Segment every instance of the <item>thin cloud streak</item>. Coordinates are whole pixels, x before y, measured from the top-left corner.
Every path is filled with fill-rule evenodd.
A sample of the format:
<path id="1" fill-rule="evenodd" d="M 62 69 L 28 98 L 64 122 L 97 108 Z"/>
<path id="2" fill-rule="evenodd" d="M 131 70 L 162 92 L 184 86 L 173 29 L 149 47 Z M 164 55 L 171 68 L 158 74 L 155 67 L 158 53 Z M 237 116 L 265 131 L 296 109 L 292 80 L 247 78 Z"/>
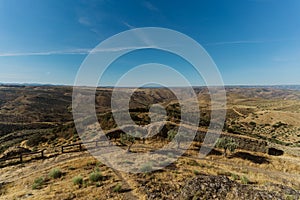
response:
<path id="1" fill-rule="evenodd" d="M 122 21 L 123 25 L 124 25 L 128 28 L 131 29 L 135 29 L 136 27 L 131 25 L 127 22 L 126 21 Z"/>
<path id="2" fill-rule="evenodd" d="M 83 25 L 86 26 L 90 26 L 91 24 L 90 20 L 86 17 L 79 17 L 78 22 Z"/>
<path id="3" fill-rule="evenodd" d="M 32 52 L 12 53 L 0 53 L 0 57 L 11 57 L 30 56 L 42 56 L 61 55 L 81 55 L 94 54 L 102 52 L 115 52 L 129 50 L 141 49 L 154 48 L 158 48 L 155 46 L 148 45 L 150 46 L 145 45 L 147 46 L 138 46 L 118 47 L 107 48 L 83 49 L 78 49 L 72 50 L 58 51 L 38 52 Z"/>
<path id="4" fill-rule="evenodd" d="M 148 10 L 156 12 L 159 12 L 159 9 L 153 5 L 153 4 L 148 1 L 144 1 L 143 4 Z"/>
<path id="5" fill-rule="evenodd" d="M 38 52 L 30 52 L 12 53 L 0 53 L 0 57 L 9 57 L 26 56 L 42 56 L 59 55 L 71 55 L 73 54 L 78 55 L 83 54 L 81 55 L 87 54 L 92 50 L 86 49 L 75 49 L 77 50 L 72 50 L 56 51 Z"/>
<path id="6" fill-rule="evenodd" d="M 98 49 L 96 48 L 89 52 L 92 54 L 94 54 L 100 52 L 115 52 L 128 50 L 143 49 L 153 48 L 157 48 L 157 46 L 149 45 L 145 45 L 147 46 L 135 46 L 121 47 L 117 47 L 102 49 L 103 48 Z"/>
<path id="7" fill-rule="evenodd" d="M 225 45 L 236 44 L 258 44 L 268 42 L 266 41 L 250 41 L 244 40 L 246 41 L 240 40 L 242 41 L 228 41 L 224 42 L 208 43 L 204 45 L 211 46 Z"/>
<path id="8" fill-rule="evenodd" d="M 282 42 L 295 41 L 295 39 L 280 39 L 276 40 L 243 40 L 231 41 L 227 41 L 211 43 L 207 43 L 204 45 L 211 46 L 225 45 L 238 44 L 260 44 L 267 43 L 278 42 Z"/>

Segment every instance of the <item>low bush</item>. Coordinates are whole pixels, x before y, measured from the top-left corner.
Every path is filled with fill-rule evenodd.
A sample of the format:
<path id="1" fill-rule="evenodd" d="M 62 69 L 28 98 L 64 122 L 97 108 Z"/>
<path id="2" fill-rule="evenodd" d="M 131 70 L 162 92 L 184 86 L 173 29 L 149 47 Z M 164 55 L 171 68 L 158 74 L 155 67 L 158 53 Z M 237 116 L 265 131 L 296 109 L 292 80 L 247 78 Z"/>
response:
<path id="1" fill-rule="evenodd" d="M 241 176 L 240 179 L 242 184 L 248 184 L 250 182 L 248 178 L 245 176 Z"/>
<path id="2" fill-rule="evenodd" d="M 239 180 L 239 176 L 237 174 L 233 174 L 232 172 L 231 176 L 233 180 Z"/>
<path id="3" fill-rule="evenodd" d="M 102 176 L 100 172 L 92 172 L 89 176 L 89 180 L 92 182 L 97 182 L 101 180 L 102 180 Z"/>
<path id="4" fill-rule="evenodd" d="M 198 162 L 194 160 L 191 160 L 187 162 L 188 165 L 195 166 L 199 166 L 199 163 Z"/>
<path id="5" fill-rule="evenodd" d="M 195 170 L 192 172 L 196 175 L 200 175 L 200 172 L 196 170 Z"/>
<path id="6" fill-rule="evenodd" d="M 39 177 L 35 179 L 33 184 L 32 187 L 33 190 L 40 189 L 41 189 L 41 188 L 44 183 L 44 178 L 43 177 Z"/>
<path id="7" fill-rule="evenodd" d="M 83 178 L 81 176 L 77 176 L 72 179 L 74 180 L 72 180 L 74 185 L 79 185 L 80 187 L 83 183 Z"/>
<path id="8" fill-rule="evenodd" d="M 62 174 L 61 170 L 56 168 L 54 169 L 53 169 L 49 172 L 49 176 L 52 178 L 57 179 L 57 178 L 61 178 Z"/>
<path id="9" fill-rule="evenodd" d="M 113 189 L 113 192 L 121 192 L 122 188 L 122 185 L 118 183 Z"/>
<path id="10" fill-rule="evenodd" d="M 151 164 L 150 162 L 145 164 L 141 167 L 140 171 L 146 173 L 144 172 L 148 172 L 152 171 L 153 167 L 152 162 Z"/>

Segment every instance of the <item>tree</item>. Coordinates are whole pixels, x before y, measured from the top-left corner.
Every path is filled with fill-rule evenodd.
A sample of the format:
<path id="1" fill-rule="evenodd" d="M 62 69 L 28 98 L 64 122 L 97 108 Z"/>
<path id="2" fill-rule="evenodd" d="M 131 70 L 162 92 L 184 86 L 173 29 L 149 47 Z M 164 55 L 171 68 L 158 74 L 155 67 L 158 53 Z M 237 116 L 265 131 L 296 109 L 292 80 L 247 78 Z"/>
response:
<path id="1" fill-rule="evenodd" d="M 131 134 L 123 134 L 123 132 L 120 136 L 120 139 L 121 143 L 126 145 L 125 142 L 128 142 L 129 143 L 127 151 L 130 152 L 130 150 L 135 141 L 135 137 Z"/>
<path id="2" fill-rule="evenodd" d="M 172 129 L 170 130 L 169 130 L 167 134 L 168 134 L 168 140 L 171 141 L 172 141 L 174 138 L 177 144 L 177 147 L 179 150 L 181 142 L 184 140 L 184 136 L 182 135 L 178 135 L 176 136 L 177 133 L 178 132 L 173 129 Z"/>
<path id="3" fill-rule="evenodd" d="M 232 153 L 234 152 L 238 145 L 237 144 L 233 138 L 223 137 L 224 138 L 219 138 L 217 141 L 216 146 L 217 148 L 221 148 L 225 151 L 223 151 L 223 154 L 226 158 L 227 154 L 227 150 L 229 150 L 231 154 Z"/>
<path id="4" fill-rule="evenodd" d="M 142 139 L 142 143 L 145 144 L 146 138 L 146 136 L 141 133 L 143 132 L 138 131 L 137 130 L 134 134 L 135 137 L 141 139 Z"/>

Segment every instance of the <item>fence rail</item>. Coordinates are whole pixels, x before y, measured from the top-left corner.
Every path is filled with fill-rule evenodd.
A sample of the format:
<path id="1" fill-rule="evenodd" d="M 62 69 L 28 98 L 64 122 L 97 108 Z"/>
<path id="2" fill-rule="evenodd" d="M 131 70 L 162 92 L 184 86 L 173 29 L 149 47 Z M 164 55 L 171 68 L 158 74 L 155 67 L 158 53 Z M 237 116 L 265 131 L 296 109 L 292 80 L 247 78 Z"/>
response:
<path id="1" fill-rule="evenodd" d="M 19 153 L 18 156 L 10 157 L 6 158 L 2 158 L 1 157 L 0 162 L 6 162 L 4 161 L 19 159 L 20 162 L 23 162 L 23 158 L 28 156 L 31 155 L 39 154 L 41 155 L 40 158 L 44 158 L 44 152 L 45 150 L 44 149 L 40 151 L 33 152 Z"/>
<path id="2" fill-rule="evenodd" d="M 96 140 L 94 141 L 88 141 L 83 143 L 81 142 L 82 143 L 77 143 L 65 145 L 61 146 L 61 153 L 65 153 L 64 149 L 69 148 L 67 147 L 71 147 L 78 146 L 80 151 L 84 150 L 83 149 L 82 145 L 83 146 L 87 144 L 90 144 L 95 143 L 95 147 L 98 147 L 98 142 L 102 142 L 104 140 Z"/>
<path id="3" fill-rule="evenodd" d="M 45 158 L 46 157 L 45 152 L 44 154 L 45 149 L 39 151 L 33 152 L 20 153 L 15 156 L 6 158 L 0 158 L 0 163 L 5 163 L 7 161 L 13 160 L 17 160 L 17 159 L 22 163 L 25 157 L 28 157 L 32 155 L 38 155 L 39 153 L 41 159 Z M 98 143 L 101 142 L 103 142 L 103 140 L 97 140 L 93 141 L 89 141 L 82 143 L 83 142 L 71 144 L 61 146 L 61 154 L 68 152 L 64 150 L 68 149 L 66 148 L 78 146 L 80 148 L 77 150 L 82 151 L 86 149 L 82 147 L 86 144 L 91 144 L 95 143 L 95 147 L 98 147 Z"/>

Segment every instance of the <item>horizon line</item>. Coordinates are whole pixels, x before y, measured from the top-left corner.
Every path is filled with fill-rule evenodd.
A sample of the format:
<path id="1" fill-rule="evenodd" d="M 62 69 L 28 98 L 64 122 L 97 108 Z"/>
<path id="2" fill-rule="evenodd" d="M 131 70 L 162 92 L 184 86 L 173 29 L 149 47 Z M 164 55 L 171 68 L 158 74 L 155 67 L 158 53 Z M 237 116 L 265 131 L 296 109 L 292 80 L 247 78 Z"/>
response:
<path id="1" fill-rule="evenodd" d="M 196 87 L 235 87 L 233 86 L 240 87 L 265 87 L 284 86 L 300 86 L 300 82 L 299 84 L 234 84 L 214 85 L 209 86 L 205 85 L 200 85 L 180 86 L 170 86 L 170 88 L 177 88 Z M 83 85 L 61 84 L 46 83 L 24 82 L 20 83 L 16 82 L 0 82 L 0 86 L 53 86 L 72 87 L 93 87 L 95 86 Z M 137 88 L 134 86 L 118 86 L 118 87 L 110 85 L 98 85 L 97 88 Z M 138 88 L 167 88 L 163 86 L 146 86 L 144 87 L 142 86 Z"/>

